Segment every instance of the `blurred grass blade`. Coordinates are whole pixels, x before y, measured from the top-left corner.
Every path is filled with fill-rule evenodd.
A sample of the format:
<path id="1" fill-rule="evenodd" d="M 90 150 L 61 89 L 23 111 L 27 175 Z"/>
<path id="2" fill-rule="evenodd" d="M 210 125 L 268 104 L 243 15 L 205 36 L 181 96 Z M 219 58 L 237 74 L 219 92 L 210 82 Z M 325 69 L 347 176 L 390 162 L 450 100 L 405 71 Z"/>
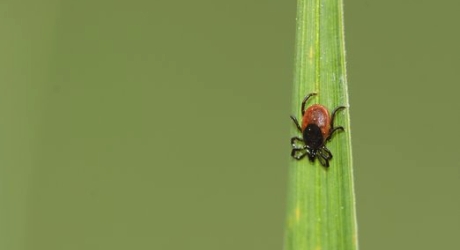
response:
<path id="1" fill-rule="evenodd" d="M 345 132 L 337 133 L 327 145 L 333 154 L 333 158 L 328 169 L 321 166 L 317 159 L 313 165 L 306 157 L 302 161 L 290 160 L 290 167 L 289 194 L 284 250 L 350 250 L 357 249 L 357 233 L 353 182 L 349 112 L 348 108 L 338 114 L 335 121 L 335 126 L 345 126 Z M 298 0 L 296 46 L 295 73 L 293 93 L 293 114 L 300 119 L 300 105 L 305 95 L 314 92 L 319 93 L 308 104 L 320 103 L 328 107 L 330 111 L 337 106 L 342 105 L 349 107 L 346 77 L 343 26 L 343 13 L 342 0 Z M 300 134 L 292 123 L 292 136 Z"/>

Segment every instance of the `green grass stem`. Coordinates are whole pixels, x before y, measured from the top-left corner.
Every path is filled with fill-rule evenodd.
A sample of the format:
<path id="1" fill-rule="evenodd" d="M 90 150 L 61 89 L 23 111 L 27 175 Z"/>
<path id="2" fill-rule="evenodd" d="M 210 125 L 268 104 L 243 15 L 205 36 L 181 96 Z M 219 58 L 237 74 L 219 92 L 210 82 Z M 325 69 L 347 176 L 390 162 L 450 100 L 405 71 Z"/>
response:
<path id="1" fill-rule="evenodd" d="M 287 222 L 285 234 L 285 250 L 351 250 L 358 249 L 357 242 L 357 231 L 355 209 L 355 199 L 353 182 L 351 140 L 347 83 L 345 64 L 345 55 L 343 27 L 343 0 L 298 0 L 297 21 L 295 71 L 292 108 L 293 114 L 301 121 L 301 103 L 306 94 L 314 92 L 319 93 L 309 101 L 309 105 L 319 103 L 327 107 L 330 111 L 338 106 L 343 105 L 348 108 L 338 113 L 335 122 L 335 126 L 343 126 L 346 131 L 337 133 L 327 145 L 333 155 L 329 168 L 322 167 L 317 159 L 313 165 L 306 157 L 300 161 L 290 159 L 287 216 Z M 300 134 L 292 124 L 292 136 Z"/>

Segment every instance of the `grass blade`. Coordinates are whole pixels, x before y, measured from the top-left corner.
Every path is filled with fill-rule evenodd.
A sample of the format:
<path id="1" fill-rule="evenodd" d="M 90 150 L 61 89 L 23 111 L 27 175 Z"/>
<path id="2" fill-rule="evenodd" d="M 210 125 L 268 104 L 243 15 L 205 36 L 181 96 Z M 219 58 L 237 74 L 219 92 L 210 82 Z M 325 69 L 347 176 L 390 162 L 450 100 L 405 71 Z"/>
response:
<path id="1" fill-rule="evenodd" d="M 306 250 L 313 249 L 350 250 L 357 249 L 357 233 L 352 166 L 349 109 L 338 113 L 335 122 L 336 126 L 345 126 L 345 132 L 337 133 L 327 145 L 333 154 L 333 158 L 328 169 L 321 166 L 317 159 L 313 165 L 305 158 L 299 162 L 291 158 L 290 165 L 289 196 L 288 203 L 287 222 L 285 236 L 285 250 Z M 292 108 L 293 114 L 300 119 L 300 105 L 305 95 L 314 92 L 319 94 L 312 98 L 309 104 L 320 103 L 331 110 L 340 105 L 349 107 L 346 77 L 343 26 L 343 15 L 342 0 L 298 0 L 295 71 Z M 291 134 L 299 135 L 293 124 Z"/>

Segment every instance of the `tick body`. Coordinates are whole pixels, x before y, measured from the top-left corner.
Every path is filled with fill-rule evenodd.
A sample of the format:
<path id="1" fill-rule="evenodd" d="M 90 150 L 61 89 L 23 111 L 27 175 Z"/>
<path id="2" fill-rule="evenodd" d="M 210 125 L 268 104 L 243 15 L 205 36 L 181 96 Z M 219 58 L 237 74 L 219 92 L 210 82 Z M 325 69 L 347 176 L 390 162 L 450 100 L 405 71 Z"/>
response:
<path id="1" fill-rule="evenodd" d="M 302 112 L 302 122 L 301 126 L 295 117 L 291 115 L 291 118 L 295 124 L 298 130 L 302 134 L 302 138 L 298 137 L 292 137 L 291 140 L 292 148 L 291 155 L 295 160 L 300 160 L 308 155 L 309 160 L 313 163 L 316 157 L 324 167 L 329 167 L 329 162 L 332 158 L 332 153 L 327 149 L 325 144 L 329 141 L 334 133 L 339 130 L 344 131 L 344 127 L 334 127 L 334 119 L 337 112 L 338 111 L 346 108 L 344 106 L 340 106 L 333 110 L 331 117 L 327 108 L 319 104 L 315 104 L 305 109 L 305 106 L 310 97 L 315 96 L 317 93 L 311 93 L 304 98 L 301 108 Z M 296 141 L 303 143 L 304 145 L 300 146 L 296 145 Z"/>

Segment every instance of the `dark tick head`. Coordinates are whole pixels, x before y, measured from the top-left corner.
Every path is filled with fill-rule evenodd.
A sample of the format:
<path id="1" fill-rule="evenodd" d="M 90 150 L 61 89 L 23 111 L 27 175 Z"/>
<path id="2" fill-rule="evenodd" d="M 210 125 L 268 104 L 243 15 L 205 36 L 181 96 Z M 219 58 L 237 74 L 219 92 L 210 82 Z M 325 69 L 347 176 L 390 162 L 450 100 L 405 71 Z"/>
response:
<path id="1" fill-rule="evenodd" d="M 314 158 L 317 149 L 319 149 L 322 145 L 324 141 L 323 136 L 321 130 L 319 126 L 315 124 L 308 124 L 304 130 L 303 133 L 303 139 L 308 148 L 311 150 L 311 155 L 309 156 Z"/>
<path id="2" fill-rule="evenodd" d="M 308 159 L 309 157 L 310 162 L 314 162 L 315 156 L 316 158 L 317 150 L 311 150 L 309 154 L 308 155 Z"/>

